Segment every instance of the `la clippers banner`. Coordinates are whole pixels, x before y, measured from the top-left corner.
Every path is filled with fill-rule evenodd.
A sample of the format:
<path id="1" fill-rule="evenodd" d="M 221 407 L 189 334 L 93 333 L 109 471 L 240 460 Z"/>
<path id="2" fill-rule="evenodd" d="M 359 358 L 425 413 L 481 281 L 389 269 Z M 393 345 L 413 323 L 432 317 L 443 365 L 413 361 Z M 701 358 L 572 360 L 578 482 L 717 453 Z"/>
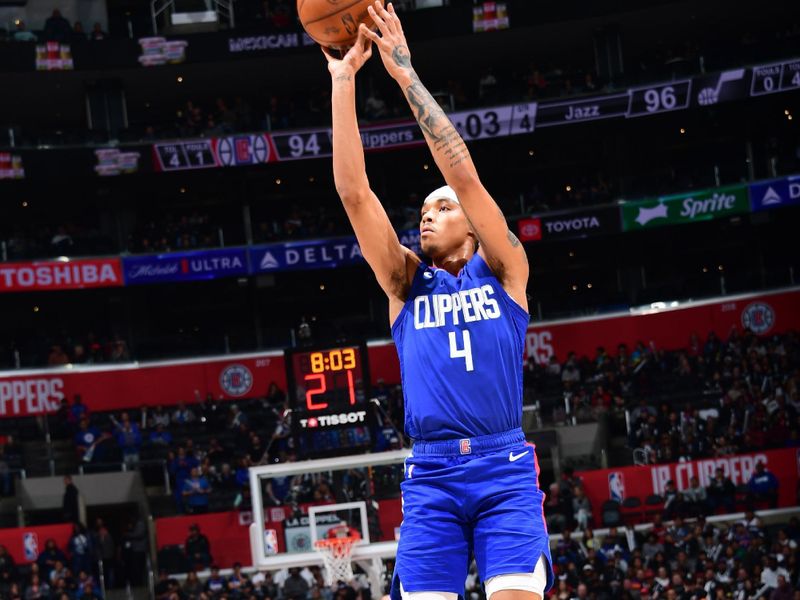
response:
<path id="1" fill-rule="evenodd" d="M 119 257 L 107 259 L 87 259 L 46 261 L 23 263 L 0 263 L 0 292 L 46 291 L 123 286 L 122 270 Z"/>
<path id="2" fill-rule="evenodd" d="M 518 221 L 518 233 L 520 241 L 554 241 L 564 239 L 570 239 L 617 233 L 621 231 L 619 211 L 615 206 L 606 208 L 580 210 L 535 216 Z"/>
<path id="3" fill-rule="evenodd" d="M 123 258 L 123 263 L 126 285 L 207 280 L 227 277 L 248 276 L 247 254 L 244 248 L 209 250 L 128 257 Z"/>
<path id="4" fill-rule="evenodd" d="M 749 330 L 758 335 L 769 335 L 800 328 L 800 289 L 769 294 L 732 296 L 726 299 L 691 303 L 673 308 L 666 307 L 632 313 L 625 313 L 608 316 L 545 322 L 530 325 L 526 338 L 526 354 L 540 364 L 545 366 L 553 355 L 560 361 L 565 360 L 567 353 L 573 351 L 580 355 L 593 356 L 597 347 L 601 345 L 614 354 L 619 343 L 626 343 L 631 350 L 638 341 L 666 350 L 687 347 L 691 334 L 696 333 L 703 341 L 711 330 L 725 340 L 733 329 L 741 332 Z"/>
<path id="5" fill-rule="evenodd" d="M 214 399 L 223 401 L 265 396 L 270 383 L 275 382 L 285 391 L 286 382 L 283 356 L 281 352 L 213 360 L 192 360 L 156 363 L 144 366 L 135 363 L 110 367 L 78 366 L 63 370 L 45 369 L 20 372 L 7 372 L 0 376 L 0 418 L 26 416 L 56 412 L 64 399 L 71 400 L 75 394 L 81 395 L 84 403 L 93 411 L 115 410 L 137 406 L 173 405 L 181 401 L 190 406 L 210 393 Z"/>
<path id="6" fill-rule="evenodd" d="M 46 541 L 52 538 L 60 549 L 66 550 L 73 529 L 71 524 L 52 525 L 4 529 L 0 529 L 0 545 L 4 545 L 13 558 L 16 564 L 28 564 L 36 561 L 40 553 L 44 550 Z"/>
<path id="7" fill-rule="evenodd" d="M 726 476 L 730 478 L 734 485 L 747 484 L 755 469 L 756 464 L 763 462 L 779 481 L 779 507 L 796 507 L 796 492 L 800 468 L 800 449 L 788 448 L 726 457 L 703 459 L 686 462 L 583 471 L 575 473 L 583 482 L 588 497 L 597 514 L 604 501 L 615 500 L 621 503 L 625 498 L 636 497 L 643 501 L 652 494 L 663 495 L 668 481 L 674 481 L 678 490 L 682 491 L 690 487 L 690 478 L 697 477 L 701 486 L 707 487 L 714 477 L 717 468 L 721 468 Z"/>

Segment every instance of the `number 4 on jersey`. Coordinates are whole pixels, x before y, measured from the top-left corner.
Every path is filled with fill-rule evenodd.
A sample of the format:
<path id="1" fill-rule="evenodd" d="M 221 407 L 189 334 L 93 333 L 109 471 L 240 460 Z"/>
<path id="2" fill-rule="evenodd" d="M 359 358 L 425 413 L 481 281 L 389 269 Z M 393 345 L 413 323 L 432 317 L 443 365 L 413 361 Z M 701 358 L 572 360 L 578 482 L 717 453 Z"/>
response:
<path id="1" fill-rule="evenodd" d="M 462 333 L 463 345 L 463 349 L 458 350 L 456 339 L 456 332 L 454 331 L 449 332 L 450 358 L 464 358 L 466 371 L 470 372 L 474 370 L 472 356 L 470 334 L 468 330 L 463 330 Z"/>

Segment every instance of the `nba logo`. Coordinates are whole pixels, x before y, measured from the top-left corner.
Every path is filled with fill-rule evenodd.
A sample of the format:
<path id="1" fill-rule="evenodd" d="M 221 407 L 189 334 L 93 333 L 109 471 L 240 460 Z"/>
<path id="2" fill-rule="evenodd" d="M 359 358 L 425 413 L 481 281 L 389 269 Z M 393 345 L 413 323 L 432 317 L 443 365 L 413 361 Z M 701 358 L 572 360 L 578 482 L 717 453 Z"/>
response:
<path id="1" fill-rule="evenodd" d="M 26 561 L 33 561 L 37 560 L 39 554 L 38 549 L 38 535 L 34 532 L 25 532 L 23 535 L 23 540 L 24 556 Z"/>
<path id="2" fill-rule="evenodd" d="M 460 452 L 462 455 L 471 453 L 471 444 L 470 439 L 461 439 L 460 442 Z"/>
<path id="3" fill-rule="evenodd" d="M 620 503 L 624 500 L 625 494 L 625 486 L 623 473 L 619 472 L 611 472 L 608 476 L 609 498 Z"/>
<path id="4" fill-rule="evenodd" d="M 265 555 L 269 556 L 273 556 L 277 554 L 278 550 L 277 533 L 275 529 L 266 529 L 264 533 L 264 543 Z"/>

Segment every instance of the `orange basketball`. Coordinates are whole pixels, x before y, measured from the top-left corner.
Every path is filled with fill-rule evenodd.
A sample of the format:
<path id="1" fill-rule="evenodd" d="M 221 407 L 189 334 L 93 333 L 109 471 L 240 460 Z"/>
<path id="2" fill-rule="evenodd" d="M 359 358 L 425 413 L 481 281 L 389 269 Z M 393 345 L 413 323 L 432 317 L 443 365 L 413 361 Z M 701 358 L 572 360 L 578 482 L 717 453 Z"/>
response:
<path id="1" fill-rule="evenodd" d="M 374 24 L 367 11 L 367 7 L 372 4 L 375 0 L 297 0 L 297 9 L 300 21 L 309 36 L 322 46 L 342 51 L 352 46 L 357 38 L 359 24 L 363 22 L 369 27 L 375 29 Z M 382 6 L 385 0 L 381 0 Z"/>

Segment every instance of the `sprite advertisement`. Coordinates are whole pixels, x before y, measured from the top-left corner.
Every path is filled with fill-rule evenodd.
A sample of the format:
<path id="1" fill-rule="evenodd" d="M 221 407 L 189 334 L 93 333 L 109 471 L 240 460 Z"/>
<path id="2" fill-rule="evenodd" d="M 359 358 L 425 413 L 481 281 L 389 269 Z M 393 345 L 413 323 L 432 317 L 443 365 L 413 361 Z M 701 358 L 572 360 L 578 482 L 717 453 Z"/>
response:
<path id="1" fill-rule="evenodd" d="M 668 225 L 676 225 L 716 219 L 751 212 L 747 185 L 734 185 L 685 193 L 626 203 L 621 206 L 623 231 L 632 231 Z"/>

